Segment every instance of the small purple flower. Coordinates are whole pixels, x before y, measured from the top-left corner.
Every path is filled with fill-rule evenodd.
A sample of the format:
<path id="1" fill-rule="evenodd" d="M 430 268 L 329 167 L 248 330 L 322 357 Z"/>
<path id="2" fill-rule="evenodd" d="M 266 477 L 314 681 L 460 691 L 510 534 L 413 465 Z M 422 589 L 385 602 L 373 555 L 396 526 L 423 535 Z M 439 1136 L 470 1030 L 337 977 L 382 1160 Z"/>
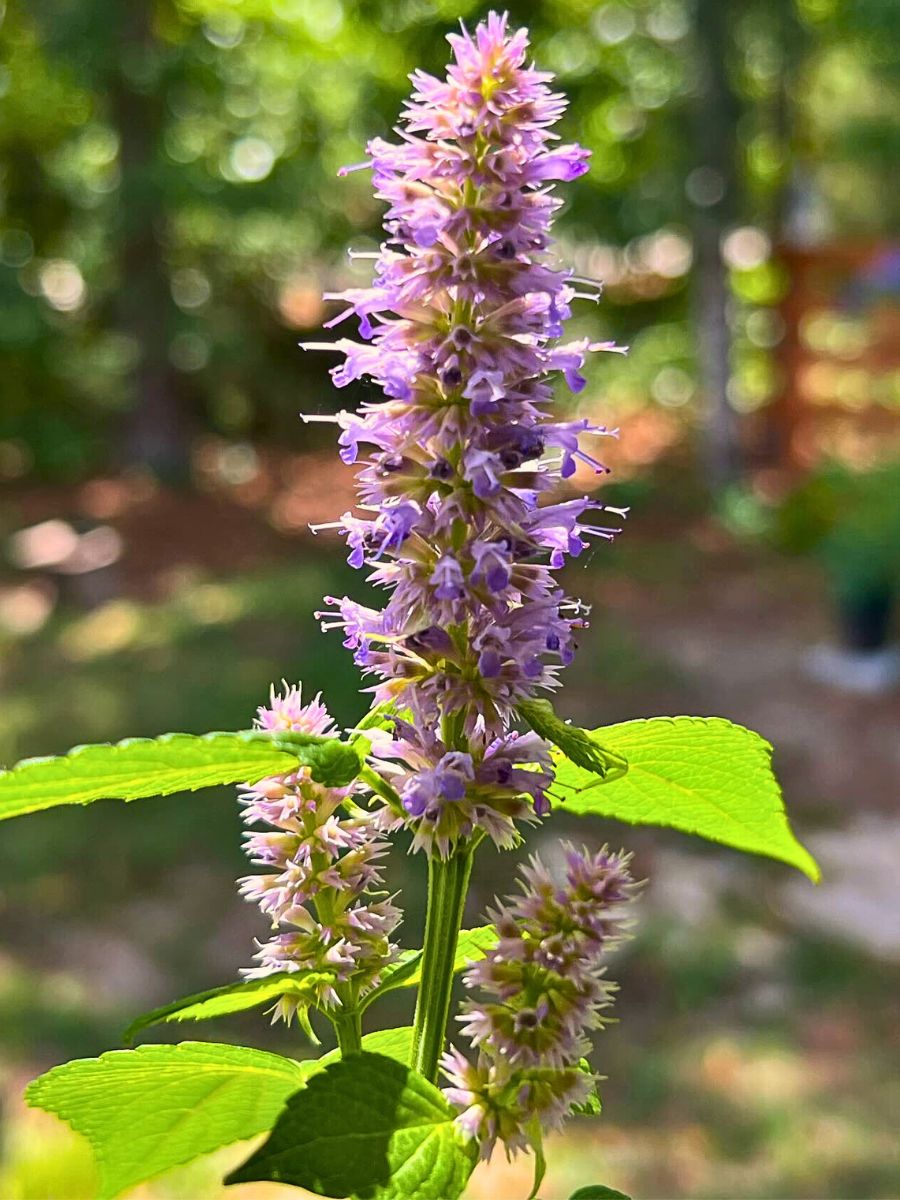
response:
<path id="1" fill-rule="evenodd" d="M 476 540 L 470 547 L 474 565 L 471 575 L 472 582 L 482 582 L 491 593 L 501 593 L 509 586 L 511 573 L 511 557 L 506 543 L 493 543 Z"/>
<path id="2" fill-rule="evenodd" d="M 459 562 L 452 554 L 446 553 L 441 556 L 435 565 L 430 581 L 434 588 L 434 597 L 441 600 L 461 600 L 465 595 L 464 577 Z"/>

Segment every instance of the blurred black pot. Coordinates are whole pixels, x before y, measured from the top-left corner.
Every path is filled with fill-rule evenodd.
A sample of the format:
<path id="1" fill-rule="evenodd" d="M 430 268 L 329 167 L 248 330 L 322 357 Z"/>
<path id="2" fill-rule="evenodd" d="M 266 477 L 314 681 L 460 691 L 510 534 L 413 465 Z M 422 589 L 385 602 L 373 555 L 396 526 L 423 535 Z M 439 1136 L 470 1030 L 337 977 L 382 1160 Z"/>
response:
<path id="1" fill-rule="evenodd" d="M 841 597 L 838 602 L 837 615 L 842 644 L 849 650 L 860 652 L 874 652 L 882 649 L 887 645 L 896 594 L 894 587 L 884 585 Z"/>

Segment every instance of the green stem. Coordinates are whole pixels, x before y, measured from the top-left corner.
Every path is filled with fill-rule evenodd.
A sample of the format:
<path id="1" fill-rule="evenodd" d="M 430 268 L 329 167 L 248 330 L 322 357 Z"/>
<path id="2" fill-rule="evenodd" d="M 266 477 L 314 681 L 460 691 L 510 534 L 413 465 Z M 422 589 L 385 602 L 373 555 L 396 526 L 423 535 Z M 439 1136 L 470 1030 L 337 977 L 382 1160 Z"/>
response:
<path id="1" fill-rule="evenodd" d="M 375 793 L 385 800 L 393 811 L 399 815 L 405 815 L 400 797 L 397 792 L 368 765 L 364 765 L 361 769 L 358 778 L 364 783 Z"/>
<path id="2" fill-rule="evenodd" d="M 340 1010 L 332 1019 L 342 1057 L 361 1052 L 362 1048 L 361 1033 L 361 1019 L 359 1013 L 354 1010 Z"/>
<path id="3" fill-rule="evenodd" d="M 429 859 L 428 898 L 421 983 L 416 1008 L 413 1041 L 412 1064 L 420 1073 L 433 1082 L 437 1081 L 439 1060 L 444 1048 L 449 1014 L 455 955 L 472 865 L 473 850 L 470 844 L 457 848 L 446 861 L 436 857 Z"/>

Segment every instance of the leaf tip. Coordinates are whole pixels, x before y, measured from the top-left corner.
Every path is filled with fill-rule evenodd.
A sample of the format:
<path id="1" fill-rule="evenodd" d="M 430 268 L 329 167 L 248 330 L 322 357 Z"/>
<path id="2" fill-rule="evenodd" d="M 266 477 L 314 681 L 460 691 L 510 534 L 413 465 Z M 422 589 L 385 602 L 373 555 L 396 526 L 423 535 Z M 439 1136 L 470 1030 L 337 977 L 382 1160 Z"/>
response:
<path id="1" fill-rule="evenodd" d="M 822 871 L 817 861 L 809 851 L 798 842 L 799 847 L 802 852 L 798 857 L 796 865 L 811 881 L 815 885 L 819 885 L 822 881 Z"/>

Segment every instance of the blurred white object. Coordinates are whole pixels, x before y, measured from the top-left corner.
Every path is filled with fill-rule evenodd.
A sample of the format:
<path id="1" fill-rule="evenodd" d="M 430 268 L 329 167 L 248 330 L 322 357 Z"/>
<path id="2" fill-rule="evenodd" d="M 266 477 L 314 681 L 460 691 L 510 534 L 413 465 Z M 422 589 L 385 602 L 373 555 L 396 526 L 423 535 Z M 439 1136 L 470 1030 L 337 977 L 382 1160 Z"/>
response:
<path id="1" fill-rule="evenodd" d="M 124 548 L 122 536 L 111 526 L 99 525 L 82 533 L 77 532 L 67 521 L 52 519 L 19 531 L 10 538 L 10 558 L 14 565 L 23 570 L 45 569 L 68 575 L 80 575 L 111 566 L 121 557 Z"/>
<path id="2" fill-rule="evenodd" d="M 45 521 L 17 532 L 10 539 L 10 557 L 15 566 L 24 570 L 56 567 L 74 553 L 78 544 L 78 534 L 69 523 L 58 519 Z"/>
<path id="3" fill-rule="evenodd" d="M 895 818 L 870 816 L 847 828 L 814 834 L 806 840 L 822 869 L 823 882 L 816 888 L 798 879 L 788 883 L 781 889 L 781 900 L 789 918 L 827 934 L 840 937 L 886 959 L 900 962 L 900 822 Z"/>
<path id="4" fill-rule="evenodd" d="M 818 645 L 810 650 L 805 657 L 804 666 L 809 676 L 838 690 L 863 695 L 879 695 L 885 693 L 900 685 L 900 646 L 891 646 L 873 651 L 855 651 L 829 645 Z"/>

